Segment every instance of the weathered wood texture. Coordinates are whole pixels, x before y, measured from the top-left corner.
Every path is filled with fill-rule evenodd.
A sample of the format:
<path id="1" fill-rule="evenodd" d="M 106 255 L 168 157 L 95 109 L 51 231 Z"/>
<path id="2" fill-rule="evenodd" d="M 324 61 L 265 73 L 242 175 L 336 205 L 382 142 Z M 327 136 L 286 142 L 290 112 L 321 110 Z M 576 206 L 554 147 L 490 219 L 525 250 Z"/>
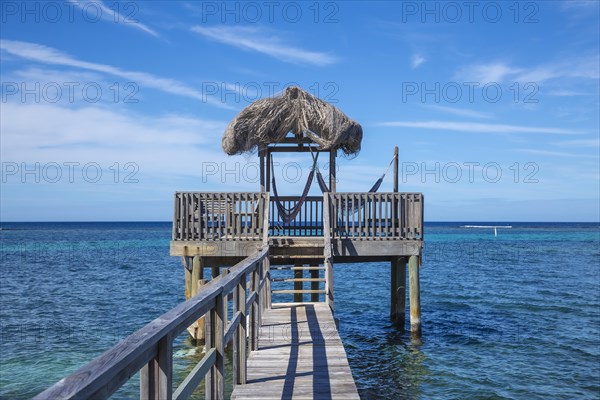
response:
<path id="1" fill-rule="evenodd" d="M 269 192 L 219 193 L 191 192 L 179 192 L 175 193 L 173 232 L 173 242 L 207 241 L 259 241 L 267 235 L 271 237 L 322 237 L 324 228 L 323 202 L 325 197 L 330 197 L 332 238 L 349 238 L 353 240 L 423 240 L 423 195 L 419 193 L 400 193 L 396 192 L 378 193 L 336 193 L 332 191 L 321 196 L 310 196 L 306 198 L 299 212 L 293 221 L 284 224 L 280 220 L 274 199 L 269 199 Z M 288 209 L 294 207 L 301 198 L 297 196 L 280 196 L 279 200 Z M 270 215 L 269 219 L 265 219 L 264 215 Z"/>
<path id="2" fill-rule="evenodd" d="M 174 217 L 172 234 L 173 240 L 206 240 L 204 241 L 231 239 L 242 240 L 261 240 L 265 229 L 264 213 L 268 211 L 269 193 L 263 192 L 223 192 L 219 193 L 203 192 L 176 192 L 174 202 Z"/>
<path id="3" fill-rule="evenodd" d="M 246 385 L 237 385 L 233 391 L 231 399 L 359 399 L 356 387 L 341 340 L 338 334 L 333 316 L 327 305 L 323 303 L 306 303 L 298 304 L 274 303 L 271 310 L 265 312 L 259 338 L 258 350 L 250 354 L 248 361 L 248 379 Z"/>
<path id="4" fill-rule="evenodd" d="M 234 309 L 235 316 L 225 329 L 224 301 L 230 293 L 240 290 L 248 274 L 259 276 L 268 257 L 268 247 L 266 247 L 231 268 L 228 274 L 224 274 L 204 285 L 193 298 L 178 305 L 128 337 L 92 361 L 35 397 L 36 400 L 59 399 L 78 399 L 83 398 L 106 399 L 140 370 L 140 394 L 142 398 L 172 399 L 172 341 L 202 315 L 206 315 L 206 324 L 210 329 L 209 349 L 215 349 L 213 365 L 207 365 L 204 361 L 192 371 L 194 375 L 184 380 L 185 387 L 178 388 L 175 392 L 179 395 L 192 392 L 189 382 L 199 382 L 202 377 L 199 372 L 207 373 L 206 380 L 210 382 L 209 390 L 214 398 L 222 398 L 223 388 L 223 348 L 234 339 L 234 332 L 242 320 L 242 309 L 247 313 L 249 308 L 260 310 L 259 303 L 260 299 L 265 297 L 264 291 L 266 287 L 263 280 L 255 283 L 250 291 L 250 298 L 244 303 L 237 302 L 238 309 Z M 261 317 L 259 312 L 252 322 L 258 327 L 261 322 Z M 240 364 L 246 358 L 246 354 L 238 353 L 239 360 L 233 362 Z M 258 342 L 258 332 L 254 332 L 252 340 Z"/>
<path id="5" fill-rule="evenodd" d="M 333 235 L 334 238 L 351 238 L 355 240 L 421 240 L 423 236 L 423 195 L 419 193 L 396 193 L 392 192 L 368 193 L 325 193 L 324 196 L 329 197 L 331 206 Z"/>
<path id="6" fill-rule="evenodd" d="M 411 256 L 409 259 L 409 286 L 410 308 L 410 315 L 411 335 L 419 337 L 421 336 L 421 318 L 420 295 L 419 261 L 418 256 Z"/>
<path id="7" fill-rule="evenodd" d="M 391 262 L 391 276 L 390 285 L 391 291 L 390 316 L 393 322 L 402 330 L 404 330 L 406 301 L 406 261 L 404 257 L 400 257 L 398 258 L 394 258 Z"/>

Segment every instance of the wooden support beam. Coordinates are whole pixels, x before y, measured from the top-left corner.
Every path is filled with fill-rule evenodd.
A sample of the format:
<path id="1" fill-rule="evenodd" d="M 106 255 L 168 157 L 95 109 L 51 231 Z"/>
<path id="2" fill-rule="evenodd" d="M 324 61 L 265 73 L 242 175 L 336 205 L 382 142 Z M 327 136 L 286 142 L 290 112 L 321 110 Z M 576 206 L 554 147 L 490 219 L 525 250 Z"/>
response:
<path id="1" fill-rule="evenodd" d="M 191 263 L 190 259 L 193 257 L 186 256 L 182 256 L 181 259 L 182 259 L 182 263 L 184 267 L 184 274 L 185 296 L 186 301 L 192 297 L 192 268 L 188 268 Z"/>
<path id="2" fill-rule="evenodd" d="M 329 189 L 331 193 L 335 193 L 336 191 L 336 184 L 337 180 L 336 175 L 336 155 L 337 151 L 332 149 L 329 153 Z"/>
<path id="3" fill-rule="evenodd" d="M 284 152 L 310 152 L 311 150 L 308 146 L 304 146 L 300 147 L 296 146 L 279 146 L 277 147 L 272 147 L 268 149 L 270 150 L 268 151 L 277 153 Z M 312 152 L 330 152 L 330 150 L 320 150 L 315 147 L 312 147 Z"/>
<path id="4" fill-rule="evenodd" d="M 294 283 L 294 290 L 297 291 L 302 291 L 303 287 L 303 282 L 301 281 L 295 280 Z M 295 269 L 294 272 L 294 279 L 301 279 L 303 276 L 303 270 L 301 269 Z M 303 300 L 303 294 L 298 292 L 294 294 L 293 298 L 294 302 L 302 302 Z M 301 267 L 303 262 L 299 261 L 295 261 L 295 267 Z"/>
<path id="5" fill-rule="evenodd" d="M 234 376 L 233 380 L 234 384 L 245 384 L 247 379 L 247 345 L 246 326 L 247 322 L 246 303 L 246 275 L 244 274 L 237 286 L 236 293 L 236 300 L 234 303 L 234 309 L 241 312 L 240 322 L 237 328 L 234 340 L 234 364 L 233 368 L 234 372 Z"/>
<path id="6" fill-rule="evenodd" d="M 392 259 L 391 264 L 391 304 L 390 315 L 393 322 L 397 325 L 400 330 L 404 331 L 406 300 L 406 261 L 404 257 L 400 257 Z"/>
<path id="7" fill-rule="evenodd" d="M 411 335 L 417 337 L 421 337 L 421 319 L 420 296 L 419 267 L 419 256 L 410 256 L 409 261 L 409 282 L 410 304 L 410 313 Z"/>
<path id="8" fill-rule="evenodd" d="M 158 342 L 157 355 L 146 364 L 140 371 L 140 399 L 149 400 L 172 400 L 172 339 L 171 335 L 167 335 Z"/>
<path id="9" fill-rule="evenodd" d="M 394 148 L 394 158 L 393 167 L 394 171 L 393 188 L 393 192 L 398 192 L 399 188 L 399 176 L 398 172 L 399 162 L 399 155 L 398 148 L 396 145 Z"/>
<path id="10" fill-rule="evenodd" d="M 311 269 L 310 272 L 311 280 L 312 278 L 311 285 L 311 290 L 315 291 L 319 290 L 319 286 L 320 284 L 318 278 L 319 280 L 319 270 L 317 269 Z M 311 302 L 318 302 L 319 300 L 319 294 L 313 292 L 311 295 Z"/>
<path id="11" fill-rule="evenodd" d="M 207 318 L 207 327 L 209 327 L 209 335 L 207 335 L 207 348 L 214 348 L 216 353 L 215 363 L 205 378 L 205 391 L 207 400 L 220 400 L 224 398 L 224 345 L 223 341 L 224 337 L 224 326 L 225 322 L 224 317 L 224 296 L 221 294 L 216 297 L 215 306 L 209 313 L 209 318 Z"/>
<path id="12" fill-rule="evenodd" d="M 267 193 L 270 193 L 271 177 L 271 149 L 268 148 L 265 152 L 266 153 L 265 158 L 266 156 L 266 167 L 265 165 L 266 171 L 265 184 Z"/>
<path id="13" fill-rule="evenodd" d="M 259 152 L 260 172 L 260 191 L 264 193 L 266 188 L 265 183 L 265 150 L 260 150 Z"/>

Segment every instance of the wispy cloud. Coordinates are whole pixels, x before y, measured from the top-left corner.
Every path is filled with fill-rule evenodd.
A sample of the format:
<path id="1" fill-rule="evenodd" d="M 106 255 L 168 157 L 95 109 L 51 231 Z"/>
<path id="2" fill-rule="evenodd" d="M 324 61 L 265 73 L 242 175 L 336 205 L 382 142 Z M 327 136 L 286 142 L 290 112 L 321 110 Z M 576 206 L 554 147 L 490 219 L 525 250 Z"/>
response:
<path id="1" fill-rule="evenodd" d="M 598 64 L 600 63 L 600 57 L 597 54 L 589 56 L 580 56 L 568 62 L 562 62 L 548 63 L 531 67 L 513 66 L 506 62 L 496 62 L 484 64 L 474 64 L 465 66 L 459 69 L 455 75 L 456 79 L 483 83 L 492 82 L 519 82 L 523 83 L 530 82 L 540 83 L 545 81 L 557 79 L 572 78 L 587 79 L 598 80 L 599 76 Z"/>
<path id="2" fill-rule="evenodd" d="M 0 49 L 14 56 L 43 64 L 58 65 L 83 69 L 119 77 L 134 82 L 140 86 L 151 88 L 171 94 L 190 98 L 202 101 L 221 108 L 232 109 L 234 108 L 178 81 L 173 79 L 160 77 L 150 74 L 142 72 L 124 70 L 110 65 L 94 63 L 79 60 L 68 55 L 56 49 L 42 45 L 28 42 L 0 39 Z"/>
<path id="3" fill-rule="evenodd" d="M 68 2 L 76 5 L 80 8 L 87 11 L 87 9 L 91 4 L 99 9 L 101 13 L 101 16 L 104 20 L 138 29 L 155 37 L 160 37 L 160 35 L 154 30 L 134 18 L 130 18 L 129 16 L 125 16 L 107 6 L 100 0 L 71 0 Z"/>
<path id="4" fill-rule="evenodd" d="M 563 141 L 555 143 L 554 144 L 559 146 L 574 147 L 600 147 L 600 139 L 596 138 L 597 139 L 587 139 L 575 140 Z"/>
<path id="5" fill-rule="evenodd" d="M 465 117 L 476 118 L 492 118 L 492 114 L 488 113 L 481 112 L 473 110 L 445 106 L 437 105 L 433 105 L 423 104 L 424 107 L 435 110 L 451 114 Z"/>
<path id="6" fill-rule="evenodd" d="M 170 173 L 179 174 L 199 163 L 191 160 L 204 160 L 223 159 L 227 156 L 218 150 L 219 139 L 226 125 L 224 121 L 199 119 L 183 115 L 170 114 L 160 115 L 143 115 L 112 110 L 95 105 L 75 109 L 54 104 L 40 104 L 6 103 L 1 106 L 8 117 L 0 119 L 0 127 L 2 131 L 2 160 L 26 162 L 62 162 L 71 160 L 94 161 L 108 166 L 110 161 L 124 160 L 137 162 L 145 172 Z M 195 173 L 200 173 L 198 165 Z M 189 144 L 181 147 L 181 143 Z"/>
<path id="7" fill-rule="evenodd" d="M 377 125 L 381 126 L 417 128 L 435 130 L 444 130 L 462 132 L 491 133 L 538 133 L 549 134 L 568 135 L 580 133 L 574 130 L 568 129 L 544 127 L 537 127 L 501 124 L 490 124 L 471 122 L 434 121 L 392 121 L 390 122 L 382 122 Z"/>
<path id="8" fill-rule="evenodd" d="M 414 69 L 418 68 L 421 64 L 423 64 L 426 60 L 424 57 L 419 54 L 414 54 L 411 58 L 411 67 Z"/>
<path id="9" fill-rule="evenodd" d="M 481 82 L 502 82 L 507 76 L 512 76 L 523 71 L 522 69 L 512 67 L 502 62 L 495 62 L 497 63 L 479 64 L 470 65 L 460 69 L 456 75 L 458 77 L 466 81 Z"/>
<path id="10" fill-rule="evenodd" d="M 584 92 L 569 90 L 553 90 L 548 92 L 549 97 L 550 96 L 561 97 L 567 97 L 586 96 L 590 96 L 593 94 Z"/>
<path id="11" fill-rule="evenodd" d="M 516 151 L 526 153 L 547 156 L 568 157 L 585 158 L 598 157 L 588 155 L 584 155 L 577 153 L 572 153 L 552 151 L 536 149 L 516 149 Z"/>
<path id="12" fill-rule="evenodd" d="M 246 50 L 258 52 L 286 62 L 298 64 L 311 64 L 321 66 L 333 64 L 339 60 L 336 57 L 326 53 L 306 50 L 286 44 L 276 34 L 252 27 L 206 27 L 197 25 L 191 28 L 192 31 L 212 40 L 237 47 Z"/>

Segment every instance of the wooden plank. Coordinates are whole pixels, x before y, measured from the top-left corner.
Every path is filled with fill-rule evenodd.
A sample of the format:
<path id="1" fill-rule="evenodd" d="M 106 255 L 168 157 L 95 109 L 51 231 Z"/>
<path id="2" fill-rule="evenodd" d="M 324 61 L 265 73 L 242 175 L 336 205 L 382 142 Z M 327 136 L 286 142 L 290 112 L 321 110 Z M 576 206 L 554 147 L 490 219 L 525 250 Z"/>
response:
<path id="1" fill-rule="evenodd" d="M 345 351 L 329 307 L 324 303 L 292 304 L 273 304 L 273 308 L 265 314 L 257 351 L 251 353 L 248 360 L 248 380 L 246 385 L 239 385 L 234 388 L 231 399 L 287 399 L 291 398 L 308 399 L 360 399 L 354 382 Z"/>
<path id="2" fill-rule="evenodd" d="M 311 290 L 307 289 L 295 290 L 297 289 L 291 290 L 273 290 L 272 293 L 275 294 L 292 294 L 296 295 L 309 294 L 315 294 L 326 293 L 326 291 L 324 290 Z"/>

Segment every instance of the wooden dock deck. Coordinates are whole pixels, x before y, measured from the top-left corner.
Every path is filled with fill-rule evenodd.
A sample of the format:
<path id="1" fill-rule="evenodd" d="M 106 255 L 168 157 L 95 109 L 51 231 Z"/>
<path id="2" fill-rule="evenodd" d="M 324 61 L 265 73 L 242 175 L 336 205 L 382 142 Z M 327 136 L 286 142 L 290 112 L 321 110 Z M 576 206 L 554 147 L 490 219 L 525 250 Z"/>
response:
<path id="1" fill-rule="evenodd" d="M 248 361 L 248 375 L 246 384 L 236 386 L 230 398 L 235 399 L 360 399 L 334 319 L 330 309 L 324 302 L 320 303 L 283 303 L 273 304 L 273 308 L 264 312 L 258 342 L 258 350 L 251 352 Z"/>

